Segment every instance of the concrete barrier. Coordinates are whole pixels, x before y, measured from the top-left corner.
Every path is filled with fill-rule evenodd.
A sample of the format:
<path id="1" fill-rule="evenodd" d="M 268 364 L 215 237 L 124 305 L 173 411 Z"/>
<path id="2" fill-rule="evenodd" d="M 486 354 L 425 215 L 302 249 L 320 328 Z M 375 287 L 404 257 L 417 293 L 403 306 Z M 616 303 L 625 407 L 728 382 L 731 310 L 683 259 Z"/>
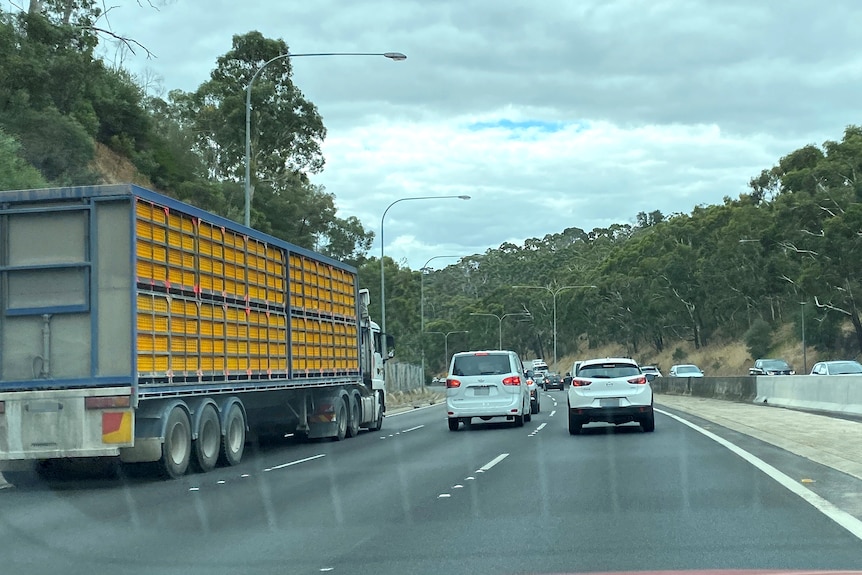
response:
<path id="1" fill-rule="evenodd" d="M 756 376 L 756 402 L 793 408 L 862 415 L 862 376 L 852 375 L 828 376 L 799 375 L 801 376 Z"/>
<path id="2" fill-rule="evenodd" d="M 660 394 L 678 395 L 722 399 L 731 401 L 746 402 L 753 401 L 757 395 L 756 377 L 742 376 L 744 377 L 711 377 L 695 378 L 663 377 L 654 379 L 651 383 L 654 391 Z"/>

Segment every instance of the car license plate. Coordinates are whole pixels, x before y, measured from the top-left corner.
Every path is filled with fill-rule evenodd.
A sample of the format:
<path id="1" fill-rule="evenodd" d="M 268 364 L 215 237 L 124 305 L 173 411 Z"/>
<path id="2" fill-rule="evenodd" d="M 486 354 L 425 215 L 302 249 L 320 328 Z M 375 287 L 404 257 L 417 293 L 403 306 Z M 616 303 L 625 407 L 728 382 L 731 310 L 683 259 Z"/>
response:
<path id="1" fill-rule="evenodd" d="M 600 407 L 619 407 L 619 398 L 607 398 L 605 399 L 600 399 Z"/>
<path id="2" fill-rule="evenodd" d="M 478 388 L 474 388 L 474 395 L 479 396 L 488 396 L 490 393 L 490 388 L 486 387 L 476 387 Z"/>

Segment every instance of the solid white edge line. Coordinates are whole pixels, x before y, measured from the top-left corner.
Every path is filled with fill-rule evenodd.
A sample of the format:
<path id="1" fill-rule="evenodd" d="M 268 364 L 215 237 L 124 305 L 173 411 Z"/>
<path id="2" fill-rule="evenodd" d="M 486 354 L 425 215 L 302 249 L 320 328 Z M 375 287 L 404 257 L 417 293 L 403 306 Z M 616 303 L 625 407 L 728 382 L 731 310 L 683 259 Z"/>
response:
<path id="1" fill-rule="evenodd" d="M 326 456 L 326 454 L 319 454 L 317 455 L 298 460 L 267 468 L 262 471 L 266 472 L 281 469 L 301 463 L 321 458 Z"/>
<path id="2" fill-rule="evenodd" d="M 479 467 L 479 471 L 484 472 L 489 470 L 504 459 L 510 454 L 506 453 L 503 453 L 498 456 L 480 468 Z"/>
<path id="3" fill-rule="evenodd" d="M 711 432 L 674 414 L 656 408 L 655 411 L 672 418 L 718 443 L 762 471 L 781 485 L 800 497 L 830 519 L 848 531 L 858 539 L 862 540 L 862 521 L 839 508 L 834 504 L 803 486 L 781 471 L 747 451 Z"/>

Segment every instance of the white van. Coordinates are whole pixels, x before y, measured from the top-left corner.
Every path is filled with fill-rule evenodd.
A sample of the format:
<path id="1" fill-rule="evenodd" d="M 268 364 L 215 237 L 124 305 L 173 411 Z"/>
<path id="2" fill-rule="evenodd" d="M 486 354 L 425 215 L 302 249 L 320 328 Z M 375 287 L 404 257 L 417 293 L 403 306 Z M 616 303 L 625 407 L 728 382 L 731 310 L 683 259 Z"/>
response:
<path id="1" fill-rule="evenodd" d="M 494 350 L 492 351 L 473 351 L 456 353 L 452 358 L 446 385 L 448 426 L 451 431 L 457 431 L 462 421 L 469 427 L 472 418 L 477 417 L 484 421 L 501 418 L 514 422 L 516 426 L 523 426 L 525 421 L 531 421 L 530 398 L 523 365 L 517 354 L 511 351 Z"/>

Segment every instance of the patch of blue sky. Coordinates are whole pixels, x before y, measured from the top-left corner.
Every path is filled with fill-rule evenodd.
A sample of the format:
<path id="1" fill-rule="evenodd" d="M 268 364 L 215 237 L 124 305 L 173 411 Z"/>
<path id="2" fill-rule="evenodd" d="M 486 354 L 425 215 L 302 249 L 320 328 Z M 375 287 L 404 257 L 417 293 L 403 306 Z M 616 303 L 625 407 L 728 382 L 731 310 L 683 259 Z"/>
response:
<path id="1" fill-rule="evenodd" d="M 477 131 L 501 129 L 511 132 L 511 137 L 518 138 L 525 137 L 530 135 L 549 134 L 567 130 L 578 132 L 584 131 L 589 127 L 587 123 L 578 121 L 573 122 L 569 122 L 534 120 L 513 120 L 506 118 L 502 118 L 497 120 L 474 122 L 466 125 L 467 129 L 471 131 Z"/>

